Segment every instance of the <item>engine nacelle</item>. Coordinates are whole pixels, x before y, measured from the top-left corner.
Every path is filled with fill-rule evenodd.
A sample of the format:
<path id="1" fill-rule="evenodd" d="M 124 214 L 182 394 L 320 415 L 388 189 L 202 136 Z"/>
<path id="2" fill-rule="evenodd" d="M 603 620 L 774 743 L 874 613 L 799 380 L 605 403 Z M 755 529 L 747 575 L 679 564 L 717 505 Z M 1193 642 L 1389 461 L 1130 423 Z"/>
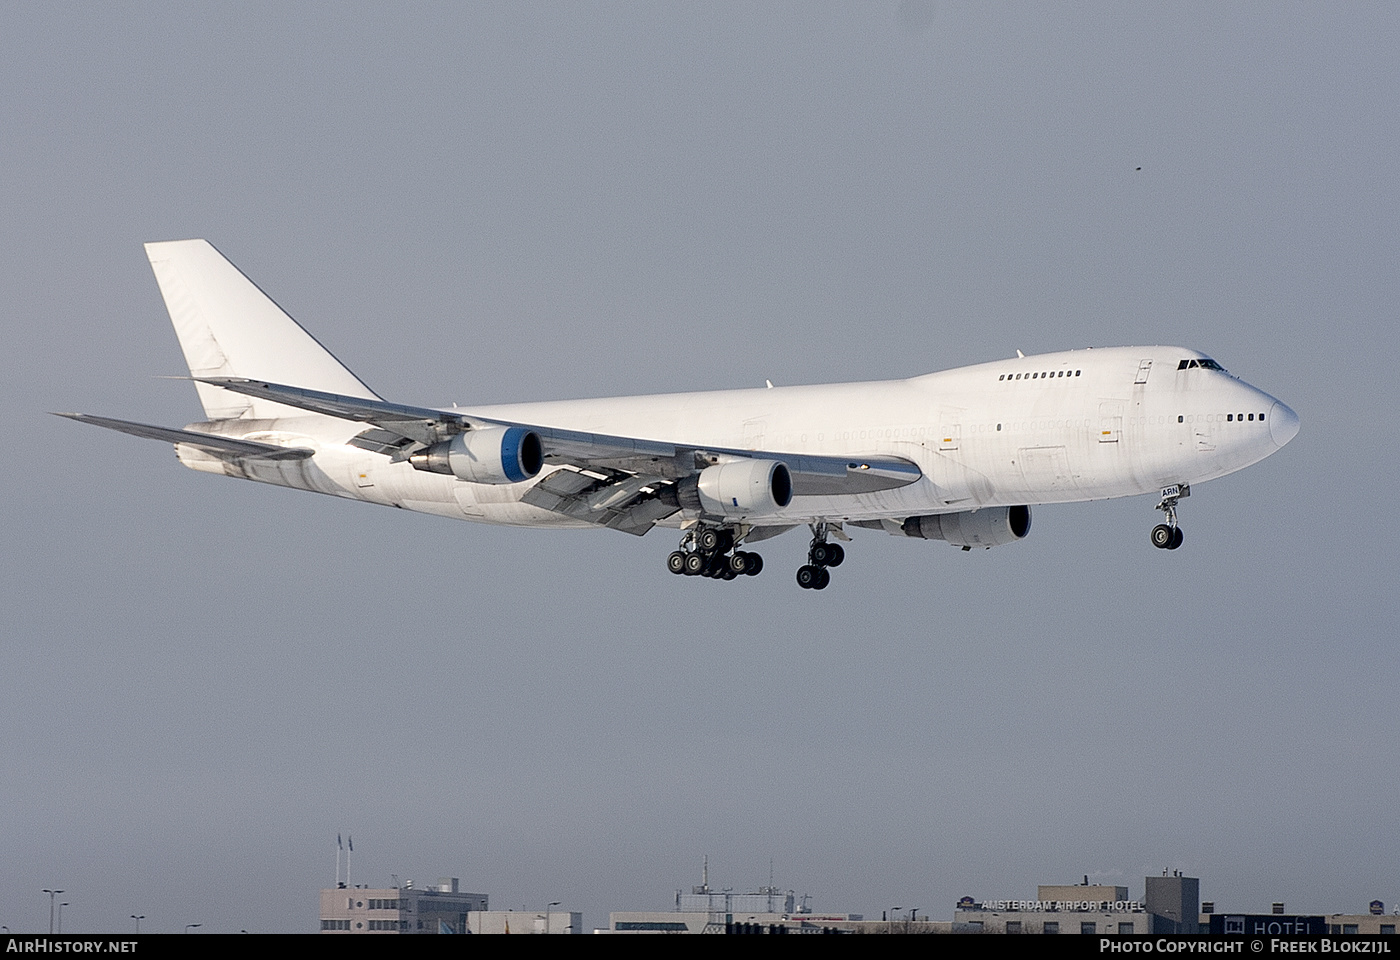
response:
<path id="1" fill-rule="evenodd" d="M 779 461 L 745 459 L 710 466 L 699 473 L 682 479 L 677 485 L 677 495 L 680 505 L 691 512 L 712 516 L 741 517 L 772 514 L 788 505 L 792 497 L 792 480 L 787 466 Z"/>
<path id="2" fill-rule="evenodd" d="M 450 440 L 436 443 L 408 457 L 414 469 L 453 476 L 465 481 L 488 484 L 503 484 L 516 483 L 531 479 L 539 473 L 543 464 L 543 447 L 538 434 L 521 427 L 488 427 L 457 434 Z"/>
<path id="3" fill-rule="evenodd" d="M 1018 541 L 1028 534 L 1031 524 L 1031 512 L 1029 506 L 1012 506 L 945 514 L 910 517 L 904 521 L 902 528 L 906 536 L 945 541 L 956 546 L 985 548 Z"/>

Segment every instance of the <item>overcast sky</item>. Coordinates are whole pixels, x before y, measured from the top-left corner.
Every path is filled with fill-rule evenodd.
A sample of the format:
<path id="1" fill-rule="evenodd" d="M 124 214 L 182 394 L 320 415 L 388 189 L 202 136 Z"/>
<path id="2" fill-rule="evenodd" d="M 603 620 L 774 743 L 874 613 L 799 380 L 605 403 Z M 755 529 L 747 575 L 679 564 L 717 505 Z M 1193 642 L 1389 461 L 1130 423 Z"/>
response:
<path id="1" fill-rule="evenodd" d="M 1029 898 L 1039 883 L 1114 882 L 1140 898 L 1145 874 L 1183 869 L 1222 910 L 1362 913 L 1372 898 L 1400 902 L 1397 544 L 1389 528 L 1396 474 L 1400 11 L 1394 4 L 536 3 L 470 4 L 8 4 L 0 18 L 0 245 L 4 475 L 0 775 L 0 925 L 47 930 L 47 886 L 65 888 L 67 931 L 180 930 L 315 931 L 318 889 L 333 883 L 336 832 L 354 834 L 353 882 L 454 876 L 502 909 L 561 902 L 595 928 L 614 910 L 666 909 L 709 854 L 711 883 L 746 891 L 773 879 L 824 910 L 878 913 L 897 904 L 947 920 L 958 897 Z M 764 544 L 765 575 L 729 584 L 669 576 L 662 565 L 675 536 L 495 529 L 209 476 L 180 468 L 169 447 L 48 417 L 70 409 L 180 427 L 201 416 L 186 371 L 140 243 L 207 237 L 384 397 L 437 405 L 902 377 L 1014 355 L 1095 345 L 1174 343 L 1201 350 L 1299 412 L 1302 434 L 1263 464 L 1197 488 L 1182 506 L 1183 550 L 1151 548 L 1152 498 L 1039 508 L 1028 540 L 984 553 L 860 531 L 825 593 L 797 589 L 803 534 Z"/>

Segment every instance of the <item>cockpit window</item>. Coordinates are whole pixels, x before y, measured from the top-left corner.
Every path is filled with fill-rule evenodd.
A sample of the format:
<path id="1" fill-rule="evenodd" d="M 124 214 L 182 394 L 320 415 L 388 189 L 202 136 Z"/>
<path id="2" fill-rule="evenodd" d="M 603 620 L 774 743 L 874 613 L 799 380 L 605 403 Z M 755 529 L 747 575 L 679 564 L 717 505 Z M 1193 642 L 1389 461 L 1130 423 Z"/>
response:
<path id="1" fill-rule="evenodd" d="M 1178 370 L 1182 370 L 1192 368 L 1200 368 L 1226 372 L 1223 367 L 1213 360 L 1208 358 L 1202 358 L 1200 359 L 1184 359 L 1179 362 Z"/>

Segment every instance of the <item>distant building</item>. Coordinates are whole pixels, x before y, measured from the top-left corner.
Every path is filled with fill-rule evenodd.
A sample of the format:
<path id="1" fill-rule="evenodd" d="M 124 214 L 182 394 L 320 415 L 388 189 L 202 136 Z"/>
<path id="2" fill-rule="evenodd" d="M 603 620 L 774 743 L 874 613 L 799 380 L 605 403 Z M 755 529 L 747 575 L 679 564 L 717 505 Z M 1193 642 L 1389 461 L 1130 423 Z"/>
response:
<path id="1" fill-rule="evenodd" d="M 793 890 L 783 891 L 771 884 L 752 893 L 736 893 L 729 889 L 715 890 L 708 885 L 708 864 L 706 860 L 702 870 L 702 884 L 693 887 L 688 895 L 676 890 L 674 911 L 631 911 L 610 913 L 608 930 L 599 932 L 642 934 L 666 933 L 685 934 L 740 932 L 822 933 L 863 919 L 861 914 L 813 914 L 807 906 L 808 897 L 798 898 Z"/>
<path id="2" fill-rule="evenodd" d="M 435 886 L 373 889 L 364 887 L 339 887 L 320 890 L 320 928 L 322 933 L 379 934 L 454 934 L 468 931 L 468 914 L 489 910 L 488 895 L 460 892 L 458 878 L 442 878 Z"/>
<path id="3" fill-rule="evenodd" d="M 1397 922 L 1400 918 L 1395 915 L 1369 914 L 1353 915 L 1332 914 L 1324 917 L 1330 933 L 1345 935 L 1394 935 L 1397 931 Z"/>
<path id="4" fill-rule="evenodd" d="M 582 934 L 582 912 L 544 909 L 539 911 L 486 911 L 472 912 L 467 915 L 467 932 L 475 934 Z"/>
<path id="5" fill-rule="evenodd" d="M 1128 900 L 1128 887 L 1089 884 L 1069 885 L 1040 885 L 1035 900 L 991 900 L 979 902 L 965 896 L 956 906 L 951 933 L 1047 934 L 1151 934 L 1196 933 L 1199 913 L 1199 880 L 1178 875 L 1146 879 L 1146 902 Z"/>
<path id="6" fill-rule="evenodd" d="M 1201 908 L 1199 893 L 1199 879 L 1186 877 L 1177 872 L 1171 875 L 1145 878 L 1145 908 L 1153 918 L 1153 927 L 1149 932 L 1155 934 L 1196 934 L 1201 932 L 1200 922 Z"/>

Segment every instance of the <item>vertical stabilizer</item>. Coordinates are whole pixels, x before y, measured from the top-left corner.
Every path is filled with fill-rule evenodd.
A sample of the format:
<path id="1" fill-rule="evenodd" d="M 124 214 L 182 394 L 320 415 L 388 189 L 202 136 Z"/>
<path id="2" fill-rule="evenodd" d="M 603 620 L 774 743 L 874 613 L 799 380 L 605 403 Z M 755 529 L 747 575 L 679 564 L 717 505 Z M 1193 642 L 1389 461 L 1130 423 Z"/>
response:
<path id="1" fill-rule="evenodd" d="M 378 399 L 373 392 L 206 240 L 189 240 L 146 243 L 145 248 L 192 376 L 201 377 L 245 377 L 367 399 Z M 250 418 L 255 419 L 302 416 L 306 413 L 268 400 L 251 398 L 205 384 L 195 384 L 208 419 Z"/>

